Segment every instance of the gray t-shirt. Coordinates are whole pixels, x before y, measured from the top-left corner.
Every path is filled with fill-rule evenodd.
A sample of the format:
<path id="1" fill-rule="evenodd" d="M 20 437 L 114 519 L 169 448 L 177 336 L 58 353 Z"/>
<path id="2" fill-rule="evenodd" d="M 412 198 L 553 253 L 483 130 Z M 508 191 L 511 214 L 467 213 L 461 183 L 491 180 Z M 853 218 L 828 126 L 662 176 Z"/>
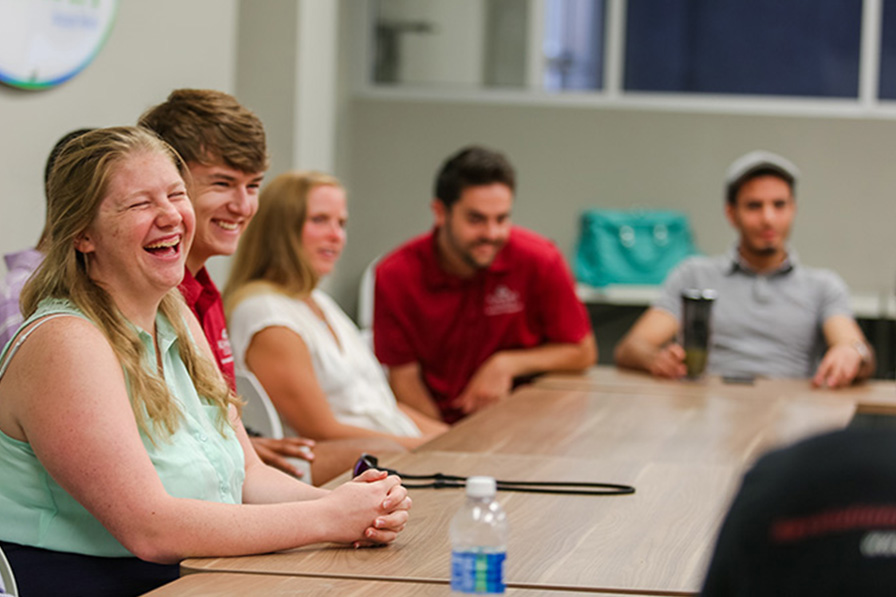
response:
<path id="1" fill-rule="evenodd" d="M 742 263 L 735 249 L 725 255 L 714 257 L 696 257 L 686 260 L 670 273 L 654 306 L 668 312 L 681 321 L 681 292 L 686 289 L 714 289 L 718 294 L 712 310 L 710 348 L 707 372 L 719 375 L 749 375 L 776 378 L 807 378 L 813 375 L 826 349 L 822 326 L 827 319 L 835 315 L 852 316 L 848 287 L 833 271 L 799 266 L 793 252 L 778 271 L 758 275 Z"/>

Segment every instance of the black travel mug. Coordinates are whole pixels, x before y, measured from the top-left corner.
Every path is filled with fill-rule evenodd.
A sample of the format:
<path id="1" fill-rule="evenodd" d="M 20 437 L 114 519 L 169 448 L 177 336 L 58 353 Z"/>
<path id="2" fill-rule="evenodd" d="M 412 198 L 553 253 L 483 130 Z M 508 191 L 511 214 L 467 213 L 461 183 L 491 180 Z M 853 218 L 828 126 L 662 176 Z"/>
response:
<path id="1" fill-rule="evenodd" d="M 687 289 L 682 292 L 682 345 L 685 352 L 685 362 L 687 369 L 687 377 L 691 379 L 699 378 L 703 373 L 706 367 L 710 343 L 712 306 L 717 295 L 715 291 L 710 289 Z"/>

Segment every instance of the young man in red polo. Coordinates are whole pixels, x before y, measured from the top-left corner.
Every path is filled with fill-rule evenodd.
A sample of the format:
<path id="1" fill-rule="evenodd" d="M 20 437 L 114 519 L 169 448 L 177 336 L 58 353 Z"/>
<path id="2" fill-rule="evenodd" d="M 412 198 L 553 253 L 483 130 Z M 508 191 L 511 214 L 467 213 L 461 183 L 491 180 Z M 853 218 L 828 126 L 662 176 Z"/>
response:
<path id="1" fill-rule="evenodd" d="M 374 307 L 374 340 L 377 357 L 389 367 L 390 381 L 397 398 L 425 413 L 453 422 L 492 403 L 507 398 L 516 381 L 544 371 L 580 371 L 595 363 L 598 351 L 585 308 L 576 297 L 572 279 L 562 255 L 551 242 L 533 232 L 510 224 L 515 187 L 515 171 L 502 154 L 482 147 L 468 147 L 446 160 L 438 174 L 432 206 L 435 229 L 406 243 L 381 261 L 377 268 Z"/>
<path id="2" fill-rule="evenodd" d="M 191 176 L 190 194 L 196 217 L 196 232 L 188 257 L 181 292 L 200 322 L 213 351 L 220 370 L 235 391 L 235 371 L 221 295 L 204 266 L 211 256 L 234 254 L 242 233 L 257 210 L 259 189 L 268 166 L 265 130 L 259 118 L 227 93 L 210 90 L 179 89 L 172 92 L 166 101 L 152 108 L 141 116 L 139 124 L 152 130 L 178 151 L 188 165 Z M 313 461 L 312 471 L 315 482 L 319 484 L 349 468 L 362 452 L 398 450 L 398 446 L 367 444 L 345 440 L 316 443 L 311 440 L 296 438 L 279 439 L 252 437 L 253 446 L 266 463 L 298 476 L 302 474 L 288 459 L 295 458 Z"/>

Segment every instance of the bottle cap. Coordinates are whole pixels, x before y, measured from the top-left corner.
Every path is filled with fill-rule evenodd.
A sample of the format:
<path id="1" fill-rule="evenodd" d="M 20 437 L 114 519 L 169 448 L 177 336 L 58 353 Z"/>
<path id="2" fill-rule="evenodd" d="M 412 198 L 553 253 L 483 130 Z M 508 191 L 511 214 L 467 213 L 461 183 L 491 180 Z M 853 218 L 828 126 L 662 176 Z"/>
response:
<path id="1" fill-rule="evenodd" d="M 705 289 L 689 288 L 684 290 L 680 293 L 683 299 L 691 301 L 714 301 L 717 297 L 717 292 L 713 289 Z"/>
<path id="2" fill-rule="evenodd" d="M 495 496 L 496 490 L 496 482 L 493 477 L 483 476 L 474 476 L 468 478 L 466 484 L 466 495 L 469 497 L 474 497 L 478 498 Z"/>

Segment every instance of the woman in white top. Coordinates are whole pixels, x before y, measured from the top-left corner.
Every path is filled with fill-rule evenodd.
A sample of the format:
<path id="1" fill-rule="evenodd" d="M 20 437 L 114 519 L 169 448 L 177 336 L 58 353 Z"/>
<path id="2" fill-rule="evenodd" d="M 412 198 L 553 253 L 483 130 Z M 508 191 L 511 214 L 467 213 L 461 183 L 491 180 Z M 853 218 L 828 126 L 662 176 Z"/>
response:
<path id="1" fill-rule="evenodd" d="M 285 424 L 300 435 L 320 440 L 355 437 L 385 437 L 411 449 L 446 429 L 446 425 L 397 402 L 377 361 L 354 324 L 330 297 L 316 287 L 319 279 L 332 271 L 346 242 L 347 209 L 345 191 L 336 178 L 319 172 L 289 172 L 276 177 L 260 194 L 258 212 L 243 235 L 224 295 L 236 367 L 251 370 L 266 390 Z"/>

